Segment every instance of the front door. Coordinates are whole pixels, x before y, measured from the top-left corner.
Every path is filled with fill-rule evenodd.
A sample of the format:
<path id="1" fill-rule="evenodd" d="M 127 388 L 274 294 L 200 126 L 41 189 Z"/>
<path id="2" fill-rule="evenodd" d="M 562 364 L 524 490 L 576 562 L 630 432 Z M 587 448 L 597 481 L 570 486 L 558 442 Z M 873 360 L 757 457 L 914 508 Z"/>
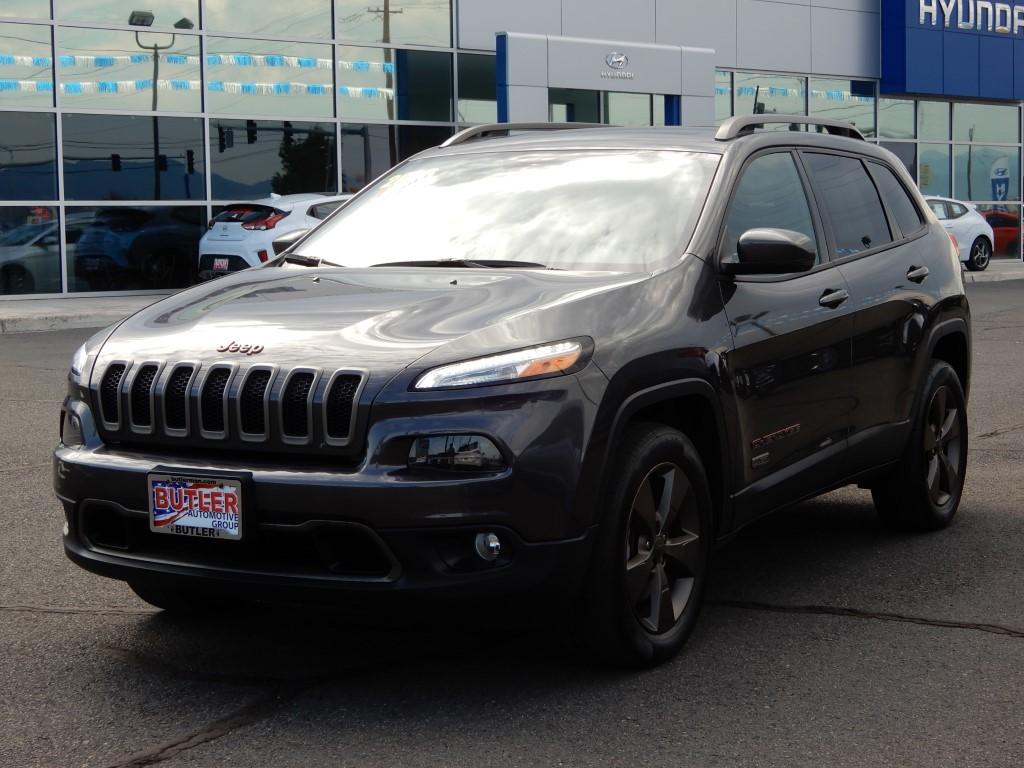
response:
<path id="1" fill-rule="evenodd" d="M 739 237 L 749 229 L 765 227 L 793 230 L 813 238 L 819 254 L 818 265 L 807 273 L 774 276 L 740 276 L 721 279 L 721 291 L 734 342 L 726 366 L 731 385 L 741 461 L 734 469 L 737 523 L 741 524 L 834 484 L 843 474 L 847 434 L 852 420 L 853 398 L 849 380 L 853 315 L 848 286 L 841 272 L 829 263 L 822 230 L 809 202 L 806 178 L 789 150 L 757 155 L 743 169 L 726 216 L 719 257 L 734 260 Z"/>

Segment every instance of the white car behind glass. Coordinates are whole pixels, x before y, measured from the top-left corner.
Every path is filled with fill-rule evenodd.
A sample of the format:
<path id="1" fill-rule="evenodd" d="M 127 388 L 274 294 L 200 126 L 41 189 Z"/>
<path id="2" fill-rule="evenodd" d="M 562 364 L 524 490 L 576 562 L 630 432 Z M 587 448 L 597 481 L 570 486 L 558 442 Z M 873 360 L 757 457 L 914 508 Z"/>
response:
<path id="1" fill-rule="evenodd" d="M 973 271 L 981 271 L 987 268 L 991 259 L 995 240 L 993 230 L 987 221 L 976 209 L 975 205 L 947 198 L 933 197 L 926 197 L 927 204 L 948 232 L 955 236 L 960 249 L 960 260 L 966 263 L 967 268 Z"/>
<path id="2" fill-rule="evenodd" d="M 283 235 L 296 230 L 308 230 L 313 228 L 348 199 L 351 195 L 328 196 L 304 193 L 280 196 L 275 195 L 255 201 L 234 203 L 227 206 L 210 221 L 208 232 L 202 236 L 199 246 L 199 277 L 204 280 L 257 265 L 274 257 L 273 241 Z"/>

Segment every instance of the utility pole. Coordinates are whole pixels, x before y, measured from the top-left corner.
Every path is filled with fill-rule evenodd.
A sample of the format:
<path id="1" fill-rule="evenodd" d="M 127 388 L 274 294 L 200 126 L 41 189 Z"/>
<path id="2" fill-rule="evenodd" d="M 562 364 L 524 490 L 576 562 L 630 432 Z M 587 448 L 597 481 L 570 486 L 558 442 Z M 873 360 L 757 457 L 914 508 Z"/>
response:
<path id="1" fill-rule="evenodd" d="M 390 18 L 392 14 L 402 14 L 405 9 L 391 10 L 390 5 L 390 0 L 383 0 L 383 7 L 367 8 L 367 12 L 382 18 L 382 43 L 391 43 Z M 390 72 L 386 72 L 385 86 L 392 91 L 393 98 L 387 101 L 388 120 L 394 119 L 394 75 Z M 385 56 L 388 63 L 393 63 L 393 49 L 385 49 Z"/>

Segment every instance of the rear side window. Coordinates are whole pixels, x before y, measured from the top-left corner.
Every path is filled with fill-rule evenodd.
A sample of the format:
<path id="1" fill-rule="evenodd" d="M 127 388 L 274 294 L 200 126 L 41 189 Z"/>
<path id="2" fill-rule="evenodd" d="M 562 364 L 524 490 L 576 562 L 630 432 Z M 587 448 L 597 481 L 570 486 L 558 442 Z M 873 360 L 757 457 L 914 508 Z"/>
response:
<path id="1" fill-rule="evenodd" d="M 747 231 L 756 228 L 771 228 L 791 230 L 805 235 L 816 243 L 814 227 L 804 187 L 792 155 L 788 153 L 774 153 L 757 157 L 745 168 L 736 188 L 726 221 L 726 228 L 721 248 L 721 257 L 725 260 L 736 260 L 738 239 Z"/>
<path id="2" fill-rule="evenodd" d="M 929 207 L 939 220 L 946 220 L 949 218 L 947 212 L 945 202 L 933 200 L 928 202 Z"/>
<path id="3" fill-rule="evenodd" d="M 343 201 L 330 201 L 311 206 L 308 211 L 308 215 L 319 220 L 323 220 L 324 219 L 341 205 Z"/>
<path id="4" fill-rule="evenodd" d="M 835 242 L 837 256 L 841 257 L 862 252 L 891 242 L 892 238 L 882 204 L 877 191 L 862 162 L 858 159 L 843 156 L 808 153 L 805 159 L 816 192 L 830 221 Z"/>
<path id="5" fill-rule="evenodd" d="M 967 214 L 968 210 L 966 206 L 958 203 L 950 203 L 949 206 L 951 210 L 952 214 L 952 218 L 959 218 Z"/>
<path id="6" fill-rule="evenodd" d="M 922 226 L 922 220 L 918 209 L 906 189 L 890 168 L 876 163 L 870 164 L 874 179 L 881 194 L 904 236 L 912 234 L 920 230 Z"/>

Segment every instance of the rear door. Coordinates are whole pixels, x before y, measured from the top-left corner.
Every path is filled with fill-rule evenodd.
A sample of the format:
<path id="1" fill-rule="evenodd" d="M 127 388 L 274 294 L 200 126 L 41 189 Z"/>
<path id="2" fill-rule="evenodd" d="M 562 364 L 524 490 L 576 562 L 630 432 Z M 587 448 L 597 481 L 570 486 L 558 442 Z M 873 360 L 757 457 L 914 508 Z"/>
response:
<path id="1" fill-rule="evenodd" d="M 732 389 L 741 458 L 735 469 L 737 523 L 741 524 L 781 506 L 829 487 L 842 476 L 853 395 L 848 377 L 851 353 L 852 315 L 845 278 L 828 260 L 825 238 L 809 195 L 806 180 L 793 151 L 786 149 L 759 154 L 748 160 L 734 189 L 721 236 L 719 259 L 734 260 L 739 237 L 750 228 L 768 227 L 794 230 L 812 238 L 819 253 L 818 265 L 809 272 L 772 276 L 738 276 L 721 279 L 721 290 L 734 344 L 725 365 Z"/>
<path id="2" fill-rule="evenodd" d="M 934 299 L 930 289 L 948 276 L 930 271 L 952 271 L 952 262 L 948 255 L 948 238 L 927 227 L 924 217 L 902 176 L 885 163 L 850 155 L 814 151 L 801 153 L 827 229 L 830 252 L 850 287 L 851 305 L 855 308 L 851 384 L 856 400 L 849 440 L 851 472 L 893 460 L 900 455 L 913 406 L 916 354 Z"/>

